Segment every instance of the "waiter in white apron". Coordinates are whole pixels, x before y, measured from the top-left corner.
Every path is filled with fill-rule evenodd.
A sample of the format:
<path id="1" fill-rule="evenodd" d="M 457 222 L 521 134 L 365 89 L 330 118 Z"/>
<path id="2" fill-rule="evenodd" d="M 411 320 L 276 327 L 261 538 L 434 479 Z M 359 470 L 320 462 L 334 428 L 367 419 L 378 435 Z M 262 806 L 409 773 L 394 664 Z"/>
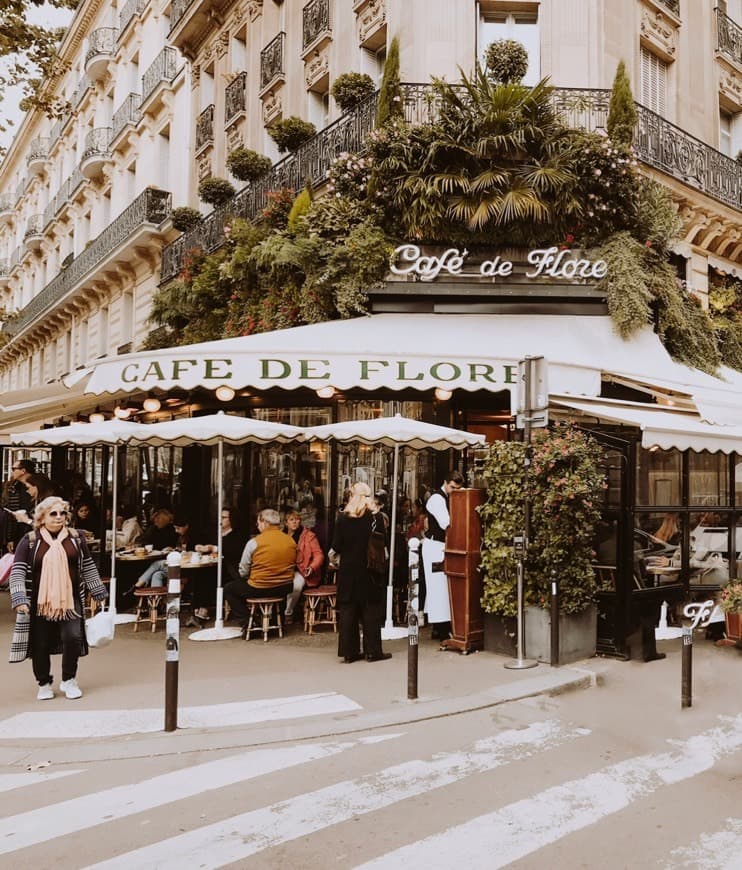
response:
<path id="1" fill-rule="evenodd" d="M 432 639 L 445 640 L 450 636 L 451 622 L 449 593 L 447 577 L 443 569 L 446 531 L 450 525 L 449 496 L 451 491 L 463 488 L 465 482 L 460 471 L 452 470 L 447 476 L 440 489 L 431 495 L 424 506 L 427 516 L 427 527 L 422 547 L 422 557 L 426 588 L 425 611 L 428 621 L 432 626 Z"/>

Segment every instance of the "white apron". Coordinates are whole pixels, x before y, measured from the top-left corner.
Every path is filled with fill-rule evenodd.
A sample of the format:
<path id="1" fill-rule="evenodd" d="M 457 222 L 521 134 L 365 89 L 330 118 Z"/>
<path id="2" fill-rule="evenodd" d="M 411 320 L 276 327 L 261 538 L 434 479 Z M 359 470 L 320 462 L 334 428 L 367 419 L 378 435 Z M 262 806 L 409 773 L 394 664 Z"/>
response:
<path id="1" fill-rule="evenodd" d="M 445 546 L 444 542 L 424 538 L 422 546 L 422 557 L 425 576 L 426 590 L 425 613 L 430 624 L 451 621 L 448 581 L 447 576 L 443 571 L 432 572 L 432 564 L 436 562 L 442 562 L 444 558 Z"/>

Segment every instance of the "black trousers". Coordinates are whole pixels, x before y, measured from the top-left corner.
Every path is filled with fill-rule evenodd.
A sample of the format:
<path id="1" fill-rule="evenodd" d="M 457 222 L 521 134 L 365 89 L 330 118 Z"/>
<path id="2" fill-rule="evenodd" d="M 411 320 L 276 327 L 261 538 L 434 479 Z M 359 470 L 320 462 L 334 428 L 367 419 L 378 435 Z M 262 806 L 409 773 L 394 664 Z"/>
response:
<path id="1" fill-rule="evenodd" d="M 339 614 L 338 621 L 339 627 L 338 650 L 338 657 L 357 657 L 360 653 L 360 638 L 359 623 L 363 625 L 364 647 L 363 655 L 376 657 L 382 654 L 381 635 L 381 629 L 384 619 L 384 602 L 363 602 L 351 600 L 350 602 L 338 604 Z"/>
<path id="2" fill-rule="evenodd" d="M 76 676 L 78 661 L 81 649 L 81 621 L 77 618 L 55 622 L 51 621 L 39 616 L 34 616 L 32 628 L 33 645 L 32 650 L 32 662 L 34 675 L 39 685 L 44 686 L 52 683 L 50 652 L 52 645 L 56 644 L 57 638 L 61 636 L 62 648 L 62 680 L 68 680 Z"/>
<path id="3" fill-rule="evenodd" d="M 283 585 L 270 588 L 259 588 L 251 586 L 244 580 L 237 580 L 227 583 L 224 587 L 224 596 L 242 627 L 246 626 L 249 621 L 249 609 L 246 602 L 247 598 L 263 598 L 280 597 L 285 600 L 287 596 L 293 589 L 293 580 Z"/>

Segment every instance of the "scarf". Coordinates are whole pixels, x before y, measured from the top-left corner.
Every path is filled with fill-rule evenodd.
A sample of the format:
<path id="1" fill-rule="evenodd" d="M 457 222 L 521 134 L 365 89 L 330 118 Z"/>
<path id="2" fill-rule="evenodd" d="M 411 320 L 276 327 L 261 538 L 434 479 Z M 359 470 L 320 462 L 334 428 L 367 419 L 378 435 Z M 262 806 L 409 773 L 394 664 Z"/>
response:
<path id="1" fill-rule="evenodd" d="M 75 611 L 71 577 L 69 570 L 68 557 L 62 543 L 69 535 L 68 528 L 63 528 L 55 540 L 46 528 L 40 528 L 40 535 L 49 547 L 42 560 L 37 607 L 37 614 L 49 620 L 58 621 L 81 616 Z"/>

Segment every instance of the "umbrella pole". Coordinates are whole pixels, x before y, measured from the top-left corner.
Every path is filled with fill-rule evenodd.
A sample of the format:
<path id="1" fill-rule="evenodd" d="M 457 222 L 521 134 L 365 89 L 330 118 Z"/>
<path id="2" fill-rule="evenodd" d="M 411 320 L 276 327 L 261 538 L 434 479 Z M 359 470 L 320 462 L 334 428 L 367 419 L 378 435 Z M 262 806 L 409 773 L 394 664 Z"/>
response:
<path id="1" fill-rule="evenodd" d="M 399 459 L 399 444 L 395 444 L 394 449 L 393 477 L 392 484 L 392 501 L 390 539 L 388 581 L 386 593 L 386 620 L 382 632 L 382 639 L 390 640 L 407 636 L 407 628 L 398 628 L 394 626 L 392 615 L 393 607 L 393 583 L 395 548 L 396 515 L 397 511 L 397 494 Z"/>
<path id="2" fill-rule="evenodd" d="M 197 631 L 189 635 L 189 640 L 200 641 L 214 641 L 232 639 L 240 636 L 242 631 L 238 628 L 225 628 L 223 617 L 222 552 L 222 541 L 221 516 L 223 505 L 223 440 L 219 440 L 217 452 L 218 504 L 217 533 L 217 577 L 215 626 L 211 629 L 205 629 Z"/>
<path id="3" fill-rule="evenodd" d="M 116 602 L 117 585 L 116 570 L 116 536 L 117 514 L 118 484 L 118 444 L 114 444 L 112 462 L 112 530 L 111 553 L 111 573 L 109 585 L 109 609 L 113 615 L 114 624 L 125 624 L 135 621 L 136 617 L 132 614 L 118 614 Z M 105 551 L 105 540 L 102 549 Z"/>

